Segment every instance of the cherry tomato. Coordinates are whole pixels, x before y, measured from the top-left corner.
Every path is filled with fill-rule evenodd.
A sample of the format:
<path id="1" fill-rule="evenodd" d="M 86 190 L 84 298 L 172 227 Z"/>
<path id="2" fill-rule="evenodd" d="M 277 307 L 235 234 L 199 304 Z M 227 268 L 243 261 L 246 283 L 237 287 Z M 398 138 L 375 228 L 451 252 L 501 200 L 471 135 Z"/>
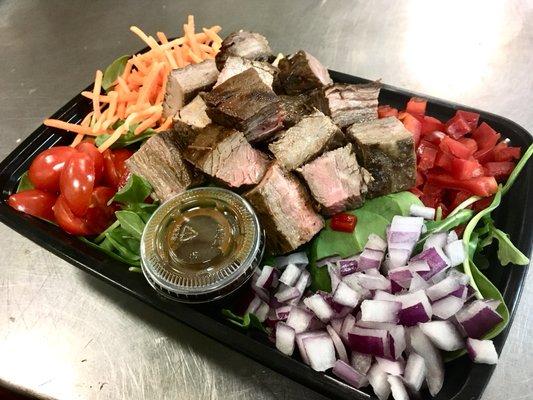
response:
<path id="1" fill-rule="evenodd" d="M 64 197 L 60 195 L 55 203 L 53 207 L 55 218 L 58 224 L 62 229 L 68 233 L 75 235 L 89 235 L 91 232 L 84 219 L 76 216 L 69 207 L 69 206 Z"/>
<path id="2" fill-rule="evenodd" d="M 60 176 L 60 186 L 61 194 L 68 205 L 73 214 L 77 216 L 83 216 L 86 212 L 89 205 L 95 181 L 95 169 L 93 159 L 88 155 L 81 152 L 76 152 L 68 161 Z"/>
<path id="3" fill-rule="evenodd" d="M 85 217 L 86 224 L 92 234 L 98 234 L 105 230 L 111 223 L 114 218 L 114 212 L 118 209 L 114 204 L 108 205 L 109 200 L 114 196 L 115 190 L 111 188 L 102 186 L 94 189 L 91 196 L 90 204 Z"/>
<path id="4" fill-rule="evenodd" d="M 7 200 L 8 205 L 17 210 L 33 216 L 45 219 L 50 221 L 54 221 L 54 214 L 52 208 L 56 200 L 56 196 L 48 192 L 36 189 L 28 190 L 13 194 Z"/>
<path id="5" fill-rule="evenodd" d="M 119 149 L 114 151 L 108 150 L 104 151 L 103 155 L 104 159 L 104 183 L 108 186 L 114 188 L 119 188 L 126 182 L 129 172 L 125 163 L 125 161 L 133 155 L 133 152 L 127 149 Z"/>
<path id="6" fill-rule="evenodd" d="M 81 142 L 76 148 L 77 150 L 90 156 L 94 162 L 95 174 L 95 183 L 99 183 L 103 177 L 104 167 L 104 158 L 101 152 L 97 148 L 94 144 L 87 142 Z"/>
<path id="7" fill-rule="evenodd" d="M 57 146 L 43 151 L 34 159 L 30 166 L 28 176 L 35 188 L 55 193 L 59 191 L 59 183 L 61 172 L 71 156 L 77 152 L 75 149 L 65 146 Z"/>
<path id="8" fill-rule="evenodd" d="M 357 221 L 357 217 L 353 215 L 346 213 L 341 213 L 333 216 L 331 220 L 331 229 L 337 231 L 348 232 L 352 232 L 355 228 Z"/>

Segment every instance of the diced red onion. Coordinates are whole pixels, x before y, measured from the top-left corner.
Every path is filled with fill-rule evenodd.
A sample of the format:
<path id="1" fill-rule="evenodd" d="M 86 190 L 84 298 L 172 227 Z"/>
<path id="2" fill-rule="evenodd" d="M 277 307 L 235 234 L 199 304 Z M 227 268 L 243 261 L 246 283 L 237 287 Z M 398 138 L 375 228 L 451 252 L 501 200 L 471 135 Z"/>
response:
<path id="1" fill-rule="evenodd" d="M 356 307 L 360 300 L 360 294 L 352 289 L 345 283 L 341 281 L 337 286 L 336 290 L 334 292 L 333 297 L 333 301 L 338 304 L 339 304 L 353 308 Z"/>
<path id="2" fill-rule="evenodd" d="M 372 356 L 368 354 L 359 353 L 359 352 L 352 351 L 351 356 L 351 364 L 353 368 L 361 374 L 366 375 L 371 366 L 372 360 Z"/>
<path id="3" fill-rule="evenodd" d="M 313 337 L 318 337 L 323 336 L 328 334 L 326 332 L 316 331 L 310 331 L 312 332 L 307 332 L 297 333 L 296 336 L 296 343 L 298 347 L 299 352 L 302 359 L 305 364 L 309 365 L 309 361 L 306 350 L 303 344 L 303 340 L 306 338 Z"/>
<path id="4" fill-rule="evenodd" d="M 394 400 L 410 400 L 409 394 L 408 393 L 405 387 L 402 379 L 397 376 L 391 375 L 390 374 L 387 378 L 391 388 L 391 393 Z"/>
<path id="5" fill-rule="evenodd" d="M 361 321 L 379 322 L 383 322 L 398 323 L 398 314 L 402 307 L 402 305 L 400 302 L 396 302 L 380 300 L 364 300 L 361 305 L 361 310 L 362 314 Z"/>
<path id="6" fill-rule="evenodd" d="M 306 252 L 299 252 L 291 254 L 284 256 L 276 257 L 274 263 L 275 267 L 279 268 L 283 268 L 289 265 L 289 264 L 293 264 L 299 266 L 304 266 L 309 263 L 308 258 Z"/>
<path id="7" fill-rule="evenodd" d="M 330 324 L 335 331 L 340 335 L 341 333 L 342 326 L 344 319 L 342 318 L 333 318 L 330 320 Z"/>
<path id="8" fill-rule="evenodd" d="M 316 266 L 318 267 L 322 267 L 327 265 L 328 264 L 335 264 L 342 258 L 339 256 L 332 256 L 330 257 L 326 257 L 316 261 Z"/>
<path id="9" fill-rule="evenodd" d="M 383 252 L 385 252 L 387 248 L 387 243 L 379 236 L 373 233 L 368 236 L 368 238 L 367 242 L 363 248 L 368 249 L 377 250 Z"/>
<path id="10" fill-rule="evenodd" d="M 413 327 L 409 329 L 410 339 L 410 345 L 416 353 L 423 357 L 427 371 L 426 376 L 426 380 L 431 395 L 435 397 L 441 389 L 444 381 L 444 367 L 440 351 L 434 346 L 426 335 L 422 331 L 419 327 Z"/>
<path id="11" fill-rule="evenodd" d="M 360 373 L 351 366 L 342 360 L 337 360 L 333 368 L 332 373 L 350 385 L 356 388 L 360 388 L 364 386 L 368 383 L 366 376 Z"/>
<path id="12" fill-rule="evenodd" d="M 447 235 L 447 243 L 450 243 L 459 239 L 459 238 L 455 230 L 450 230 Z"/>
<path id="13" fill-rule="evenodd" d="M 282 306 L 278 308 L 276 308 L 275 313 L 278 320 L 282 321 L 286 321 L 292 307 L 293 306 L 285 305 L 287 306 Z"/>
<path id="14" fill-rule="evenodd" d="M 410 215 L 416 217 L 421 217 L 427 220 L 434 220 L 436 211 L 434 208 L 422 206 L 414 204 L 413 203 L 410 207 Z"/>
<path id="15" fill-rule="evenodd" d="M 331 307 L 325 299 L 319 294 L 315 294 L 302 300 L 304 303 L 322 322 L 327 322 L 330 320 L 334 313 Z"/>
<path id="16" fill-rule="evenodd" d="M 370 369 L 367 375 L 369 382 L 373 389 L 375 394 L 379 400 L 387 400 L 391 392 L 391 388 L 389 383 L 387 379 L 388 375 L 382 370 L 378 363 L 374 363 Z"/>
<path id="17" fill-rule="evenodd" d="M 408 242 L 415 243 L 419 240 L 420 235 L 424 222 L 423 218 L 419 217 L 414 217 L 394 216 L 392 220 L 391 225 L 388 236 L 389 248 L 391 243 L 404 243 Z"/>
<path id="18" fill-rule="evenodd" d="M 308 329 L 309 326 L 314 315 L 309 311 L 297 306 L 292 306 L 286 322 L 287 324 L 294 329 L 296 333 L 301 333 Z"/>
<path id="19" fill-rule="evenodd" d="M 360 254 L 357 265 L 359 271 L 363 271 L 363 270 L 375 268 L 375 269 L 379 269 L 384 256 L 384 252 L 379 250 L 368 249 L 364 249 L 362 253 Z"/>
<path id="20" fill-rule="evenodd" d="M 344 343 L 349 343 L 348 334 L 355 325 L 356 321 L 356 319 L 352 314 L 348 314 L 344 319 L 341 329 L 340 337 L 346 342 Z"/>
<path id="21" fill-rule="evenodd" d="M 269 304 L 263 301 L 262 300 L 259 306 L 254 313 L 257 318 L 260 322 L 264 322 L 266 319 L 269 312 L 270 308 Z"/>
<path id="22" fill-rule="evenodd" d="M 325 327 L 326 325 L 316 317 L 313 317 L 308 328 L 309 331 L 317 331 L 325 329 Z"/>
<path id="23" fill-rule="evenodd" d="M 389 280 L 383 276 L 379 274 L 375 275 L 366 274 L 362 273 L 356 273 L 357 278 L 356 278 L 360 286 L 369 290 L 381 290 L 390 291 L 391 288 Z"/>
<path id="24" fill-rule="evenodd" d="M 458 289 L 459 289 L 463 286 L 457 277 L 450 275 L 441 281 L 433 285 L 426 289 L 426 294 L 431 301 L 435 301 L 450 295 Z"/>
<path id="25" fill-rule="evenodd" d="M 375 300 L 398 301 L 398 297 L 388 292 L 380 290 L 376 290 L 374 293 L 373 298 Z"/>
<path id="26" fill-rule="evenodd" d="M 425 377 L 426 373 L 426 368 L 424 358 L 419 355 L 415 352 L 411 352 L 407 360 L 404 373 L 404 378 L 405 382 L 411 389 L 415 391 L 419 391 L 421 387 Z"/>
<path id="27" fill-rule="evenodd" d="M 391 375 L 399 376 L 403 375 L 405 366 L 405 361 L 401 358 L 395 361 L 387 359 L 380 357 L 376 357 L 376 360 L 380 366 L 382 370 Z"/>
<path id="28" fill-rule="evenodd" d="M 275 283 L 277 283 L 277 270 L 271 266 L 265 265 L 262 270 L 260 275 L 255 283 L 257 287 L 265 289 L 269 289 L 274 286 Z"/>
<path id="29" fill-rule="evenodd" d="M 439 233 L 434 233 L 429 235 L 426 239 L 423 246 L 423 250 L 426 250 L 431 247 L 445 248 L 443 247 L 447 244 L 447 240 L 448 234 L 445 232 L 437 232 Z"/>
<path id="30" fill-rule="evenodd" d="M 494 346 L 493 342 L 490 340 L 479 340 L 471 338 L 467 338 L 466 342 L 466 346 L 469 356 L 473 362 L 477 363 L 488 364 L 496 364 L 498 360 L 498 355 Z"/>
<path id="31" fill-rule="evenodd" d="M 395 360 L 400 358 L 402 354 L 405 350 L 407 346 L 406 332 L 404 327 L 401 325 L 396 325 L 389 328 L 390 346 L 391 357 Z"/>
<path id="32" fill-rule="evenodd" d="M 342 278 L 341 274 L 340 273 L 340 269 L 339 265 L 335 264 L 328 264 L 327 267 L 331 282 L 332 291 L 336 291 L 335 290 Z"/>
<path id="33" fill-rule="evenodd" d="M 423 289 L 418 291 L 397 296 L 397 301 L 402 302 L 402 308 L 399 314 L 399 319 L 401 324 L 407 326 L 413 326 L 420 322 L 426 322 L 431 320 L 432 313 L 432 309 L 428 299 Z"/>
<path id="34" fill-rule="evenodd" d="M 294 286 L 296 283 L 302 271 L 297 265 L 293 264 L 288 264 L 279 279 L 279 281 L 289 286 Z"/>
<path id="35" fill-rule="evenodd" d="M 431 269 L 427 261 L 423 260 L 418 260 L 416 261 L 411 261 L 407 264 L 407 268 L 411 271 L 413 272 L 417 272 L 430 271 Z"/>
<path id="36" fill-rule="evenodd" d="M 484 303 L 491 309 L 494 311 L 496 311 L 501 302 L 499 300 L 491 299 L 483 299 L 485 300 L 480 300 Z"/>
<path id="37" fill-rule="evenodd" d="M 274 296 L 279 302 L 283 303 L 301 296 L 301 292 L 296 288 L 291 286 L 282 286 L 284 287 L 280 287 L 280 289 Z"/>
<path id="38" fill-rule="evenodd" d="M 384 329 L 370 329 L 354 326 L 348 334 L 348 340 L 351 349 L 358 352 L 386 358 L 390 357 L 390 340 L 388 331 Z"/>
<path id="39" fill-rule="evenodd" d="M 412 277 L 412 271 L 407 267 L 398 267 L 388 271 L 388 277 L 391 281 L 395 282 L 403 288 L 409 288 Z"/>
<path id="40" fill-rule="evenodd" d="M 462 299 L 465 300 L 468 292 L 467 286 L 465 285 L 460 285 L 458 289 L 450 293 L 451 296 L 454 296 Z"/>
<path id="41" fill-rule="evenodd" d="M 330 336 L 324 332 L 324 334 L 320 336 L 315 336 L 307 337 L 302 340 L 309 363 L 312 369 L 316 371 L 325 371 L 333 367 L 336 362 L 334 345 Z"/>
<path id="42" fill-rule="evenodd" d="M 246 308 L 245 315 L 246 313 L 250 313 L 254 314 L 262 303 L 262 300 L 256 295 L 249 304 L 247 310 Z"/>
<path id="43" fill-rule="evenodd" d="M 338 262 L 340 275 L 341 277 L 356 272 L 356 271 L 358 267 L 358 262 L 359 256 L 356 256 L 348 258 L 339 260 Z"/>
<path id="44" fill-rule="evenodd" d="M 449 267 L 451 262 L 449 260 L 440 248 L 436 247 L 430 247 L 419 254 L 411 258 L 411 261 L 426 260 L 432 271 L 420 272 L 420 274 L 423 278 L 427 280 L 439 272 Z"/>
<path id="45" fill-rule="evenodd" d="M 370 291 L 360 285 L 358 277 L 361 274 L 357 273 L 347 275 L 342 278 L 342 282 L 346 283 L 351 289 L 359 293 L 361 298 L 365 298 L 369 296 L 370 295 Z M 332 287 L 333 289 L 333 284 Z"/>
<path id="46" fill-rule="evenodd" d="M 464 248 L 464 244 L 462 240 L 457 240 L 447 244 L 444 248 L 444 252 L 450 261 L 451 265 L 455 267 L 463 263 L 466 257 L 465 249 Z"/>
<path id="47" fill-rule="evenodd" d="M 283 322 L 278 322 L 276 326 L 276 348 L 283 353 L 289 356 L 293 354 L 295 342 L 295 338 L 296 334 L 294 329 Z"/>
<path id="48" fill-rule="evenodd" d="M 432 306 L 433 315 L 441 319 L 447 319 L 451 317 L 457 313 L 462 308 L 464 304 L 464 300 L 452 295 L 443 298 L 433 303 Z"/>
<path id="49" fill-rule="evenodd" d="M 396 281 L 392 280 L 391 281 L 391 293 L 394 294 L 402 292 L 405 288 L 399 285 Z"/>
<path id="50" fill-rule="evenodd" d="M 326 329 L 332 340 L 335 348 L 338 355 L 339 359 L 345 362 L 348 362 L 348 356 L 344 345 L 341 339 L 335 330 L 330 325 L 326 325 Z"/>
<path id="51" fill-rule="evenodd" d="M 413 276 L 411 280 L 409 288 L 409 292 L 415 292 L 419 290 L 423 290 L 428 289 L 429 285 L 417 272 L 413 272 Z"/>
<path id="52" fill-rule="evenodd" d="M 387 270 L 390 270 L 406 265 L 407 261 L 408 261 L 411 254 L 411 250 L 402 249 L 390 248 L 385 260 L 385 263 L 387 267 Z"/>
<path id="53" fill-rule="evenodd" d="M 476 300 L 466 306 L 456 314 L 456 318 L 467 336 L 476 339 L 480 338 L 492 328 L 503 320 L 501 316 L 490 306 L 485 302 L 481 300 Z"/>
<path id="54" fill-rule="evenodd" d="M 259 298 L 263 301 L 267 303 L 270 303 L 270 295 L 269 291 L 263 288 L 259 287 L 254 284 L 252 284 L 252 289 Z"/>
<path id="55" fill-rule="evenodd" d="M 419 324 L 419 326 L 422 331 L 431 341 L 437 348 L 447 351 L 453 351 L 466 347 L 463 339 L 459 332 L 453 323 L 449 321 L 431 321 L 429 322 Z"/>

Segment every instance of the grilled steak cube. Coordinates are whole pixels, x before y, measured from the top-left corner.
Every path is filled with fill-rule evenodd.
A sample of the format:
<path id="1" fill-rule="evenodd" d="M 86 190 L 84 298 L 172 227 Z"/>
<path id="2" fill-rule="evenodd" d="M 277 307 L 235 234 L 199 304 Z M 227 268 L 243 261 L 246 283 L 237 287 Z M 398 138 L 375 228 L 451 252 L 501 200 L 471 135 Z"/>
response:
<path id="1" fill-rule="evenodd" d="M 230 78 L 243 72 L 250 68 L 256 69 L 262 81 L 270 87 L 272 87 L 274 79 L 278 72 L 277 68 L 273 67 L 270 63 L 267 62 L 250 60 L 240 57 L 230 56 L 226 61 L 222 70 L 221 70 L 216 83 L 213 87 L 216 87 Z"/>
<path id="2" fill-rule="evenodd" d="M 298 169 L 298 171 L 303 177 L 316 201 L 320 204 L 322 214 L 329 216 L 342 212 L 348 209 L 353 209 L 362 205 L 367 188 L 367 184 L 371 179 L 370 174 L 363 168 L 359 166 L 355 155 L 352 150 L 352 143 L 348 145 L 326 153 L 309 163 Z"/>
<path id="3" fill-rule="evenodd" d="M 314 112 L 315 110 L 311 103 L 311 100 L 307 94 L 301 94 L 293 96 L 287 95 L 281 95 L 279 96 L 282 102 L 285 113 L 284 124 L 285 127 L 291 127 L 298 123 L 302 118 Z"/>
<path id="4" fill-rule="evenodd" d="M 274 142 L 269 145 L 269 148 L 281 165 L 288 170 L 293 170 L 317 157 L 325 151 L 329 150 L 344 144 L 345 140 L 344 136 L 340 129 L 332 122 L 330 118 L 317 111 L 316 113 L 303 118 L 295 125 L 280 134 Z"/>
<path id="5" fill-rule="evenodd" d="M 163 104 L 163 117 L 174 117 L 179 110 L 196 96 L 199 92 L 209 90 L 215 83 L 218 76 L 218 72 L 214 60 L 209 59 L 197 64 L 191 64 L 186 67 L 172 70 L 168 77 L 165 96 Z"/>
<path id="6" fill-rule="evenodd" d="M 229 57 L 240 57 L 251 60 L 266 61 L 273 56 L 272 51 L 265 37 L 258 33 L 240 30 L 231 34 L 223 40 L 220 50 L 215 59 L 217 67 L 220 71 L 223 69 L 226 61 Z"/>
<path id="7" fill-rule="evenodd" d="M 327 115 L 330 115 L 333 120 L 339 127 L 344 128 L 354 123 L 358 123 L 377 119 L 378 98 L 380 89 L 380 85 L 375 83 L 365 84 L 340 84 L 336 83 L 328 87 L 313 92 L 312 96 L 316 107 Z"/>
<path id="8" fill-rule="evenodd" d="M 275 254 L 283 254 L 294 250 L 303 244 L 311 240 L 324 226 L 324 219 L 316 213 L 312 207 L 309 195 L 304 187 L 294 175 L 282 169 L 278 164 L 274 163 L 268 170 L 260 184 L 244 195 L 254 208 L 258 215 L 262 226 L 266 231 L 267 248 Z"/>
<path id="9" fill-rule="evenodd" d="M 396 117 L 390 117 L 352 125 L 347 131 L 347 136 L 354 142 L 358 160 L 372 175 L 374 179 L 369 185 L 369 196 L 374 197 L 410 189 L 415 185 L 416 175 L 416 160 L 413 136 Z"/>
<path id="10" fill-rule="evenodd" d="M 146 141 L 126 162 L 128 168 L 132 173 L 140 176 L 147 180 L 152 186 L 157 197 L 160 201 L 164 201 L 175 195 L 181 193 L 192 186 L 198 185 L 203 182 L 203 175 L 186 162 L 182 156 L 183 147 L 182 146 L 183 139 L 177 131 L 166 131 L 153 136 Z"/>
<path id="11" fill-rule="evenodd" d="M 201 130 L 184 153 L 184 157 L 195 166 L 207 174 L 221 181 L 231 187 L 239 187 L 245 185 L 253 185 L 260 182 L 268 167 L 269 160 L 266 155 L 251 147 L 245 138 L 242 132 L 212 124 Z"/>
<path id="12" fill-rule="evenodd" d="M 207 107 L 202 97 L 198 95 L 189 103 L 181 109 L 177 115 L 177 119 L 182 122 L 194 128 L 202 128 L 208 125 L 211 121 L 206 112 Z"/>
<path id="13" fill-rule="evenodd" d="M 255 69 L 252 68 L 230 78 L 210 92 L 204 95 L 204 99 L 208 107 L 207 114 L 215 123 L 242 131 L 249 142 L 258 142 L 270 138 L 274 132 L 282 128 L 284 112 L 279 98 L 268 85 L 263 82 Z"/>
<path id="14" fill-rule="evenodd" d="M 281 59 L 278 65 L 280 70 L 279 75 L 280 84 L 288 95 L 292 95 L 302 93 L 313 89 L 322 87 L 333 83 L 326 68 L 312 55 L 304 51 L 298 51 L 298 52 L 286 58 Z"/>

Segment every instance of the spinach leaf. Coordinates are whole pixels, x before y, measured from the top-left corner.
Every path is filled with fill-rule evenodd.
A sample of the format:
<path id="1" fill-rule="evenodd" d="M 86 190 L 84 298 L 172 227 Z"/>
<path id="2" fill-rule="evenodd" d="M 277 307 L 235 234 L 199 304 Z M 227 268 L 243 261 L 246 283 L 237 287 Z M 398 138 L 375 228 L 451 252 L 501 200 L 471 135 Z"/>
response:
<path id="1" fill-rule="evenodd" d="M 102 88 L 107 92 L 111 88 L 113 84 L 116 80 L 124 71 L 126 64 L 130 57 L 129 55 L 125 55 L 118 58 L 111 63 L 105 70 L 102 79 Z"/>
<path id="2" fill-rule="evenodd" d="M 128 180 L 124 186 L 124 187 L 120 189 L 110 201 L 111 202 L 115 202 L 127 204 L 130 203 L 142 203 L 148 196 L 151 193 L 152 189 L 151 185 L 144 179 L 136 175 L 132 175 Z"/>
<path id="3" fill-rule="evenodd" d="M 130 211 L 135 213 L 141 218 L 144 223 L 147 223 L 149 219 L 155 210 L 159 207 L 159 203 L 154 203 L 150 204 L 146 203 L 129 203 L 124 206 L 122 210 Z"/>
<path id="4" fill-rule="evenodd" d="M 133 266 L 140 266 L 140 260 L 132 260 L 121 256 L 117 254 L 113 251 L 114 247 L 109 241 L 105 240 L 101 243 L 97 244 L 89 240 L 84 237 L 79 237 L 80 240 L 91 247 L 96 249 L 116 260 Z"/>
<path id="5" fill-rule="evenodd" d="M 140 240 L 145 226 L 145 222 L 141 218 L 139 215 L 132 211 L 123 210 L 123 211 L 114 212 L 121 226 L 126 232 L 130 234 L 135 238 Z"/>
<path id="6" fill-rule="evenodd" d="M 17 193 L 27 190 L 34 189 L 34 187 L 30 180 L 28 176 L 28 170 L 21 175 L 21 176 L 16 192 Z"/>
<path id="7" fill-rule="evenodd" d="M 247 313 L 242 317 L 238 316 L 228 309 L 222 309 L 222 313 L 228 320 L 230 322 L 244 329 L 254 328 L 265 333 L 268 333 L 263 325 L 253 313 Z"/>
<path id="8" fill-rule="evenodd" d="M 122 257 L 129 259 L 133 261 L 140 260 L 139 250 L 140 248 L 140 241 L 130 235 L 123 228 L 119 227 L 110 232 L 106 234 L 106 239 L 109 241 Z"/>
<path id="9" fill-rule="evenodd" d="M 129 128 L 128 132 L 120 137 L 117 141 L 115 141 L 111 147 L 113 149 L 126 147 L 135 143 L 143 141 L 157 133 L 156 131 L 151 128 L 147 128 L 146 130 L 139 134 L 135 136 L 134 132 L 138 124 L 132 124 Z M 96 137 L 95 144 L 97 147 L 104 143 L 111 135 L 107 134 L 103 134 Z M 120 123 L 117 127 L 113 126 L 114 129 L 118 128 L 121 124 Z"/>

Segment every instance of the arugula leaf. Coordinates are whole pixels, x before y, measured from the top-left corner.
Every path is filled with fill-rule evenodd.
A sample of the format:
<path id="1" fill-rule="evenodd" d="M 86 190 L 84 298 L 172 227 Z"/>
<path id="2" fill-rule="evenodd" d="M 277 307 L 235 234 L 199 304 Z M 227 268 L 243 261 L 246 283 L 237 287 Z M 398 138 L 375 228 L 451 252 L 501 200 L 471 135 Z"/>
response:
<path id="1" fill-rule="evenodd" d="M 265 333 L 268 333 L 263 325 L 253 313 L 247 313 L 242 317 L 238 316 L 228 309 L 222 309 L 222 313 L 228 320 L 230 322 L 244 329 L 249 329 L 254 328 Z"/>
<path id="2" fill-rule="evenodd" d="M 146 198 L 151 193 L 152 189 L 151 185 L 144 179 L 136 175 L 132 175 L 128 180 L 124 186 L 124 187 L 120 189 L 110 201 L 110 202 L 126 203 L 124 204 L 133 203 L 142 203 Z"/>
<path id="3" fill-rule="evenodd" d="M 517 265 L 529 265 L 529 259 L 517 248 L 514 245 L 511 241 L 508 235 L 504 232 L 492 225 L 489 234 L 490 239 L 494 238 L 498 240 L 498 252 L 497 252 L 499 260 L 503 266 L 507 265 L 510 263 Z"/>
<path id="4" fill-rule="evenodd" d="M 113 84 L 116 80 L 124 71 L 126 64 L 130 57 L 129 55 L 125 55 L 118 58 L 111 63 L 105 70 L 102 79 L 102 88 L 107 92 L 111 88 Z"/>
<path id="5" fill-rule="evenodd" d="M 141 218 L 139 215 L 132 211 L 123 210 L 115 212 L 116 217 L 119 222 L 121 227 L 128 233 L 134 237 L 140 240 L 145 226 L 145 222 Z"/>
<path id="6" fill-rule="evenodd" d="M 113 149 L 126 147 L 135 143 L 143 141 L 156 134 L 157 132 L 151 128 L 147 128 L 146 130 L 141 133 L 137 135 L 134 134 L 135 129 L 137 128 L 138 124 L 132 124 L 129 128 L 128 132 L 120 137 L 117 141 L 115 141 L 111 147 Z M 97 147 L 104 143 L 111 135 L 107 134 L 103 134 L 96 137 L 95 144 Z M 113 128 L 116 129 L 123 124 L 118 124 L 118 126 L 114 125 Z"/>
<path id="7" fill-rule="evenodd" d="M 113 251 L 114 247 L 110 243 L 109 241 L 105 240 L 99 245 L 89 240 L 84 237 L 79 237 L 80 240 L 91 247 L 96 249 L 116 260 L 133 266 L 140 266 L 140 260 L 132 260 L 121 256 L 117 254 Z"/>
<path id="8" fill-rule="evenodd" d="M 28 170 L 21 175 L 19 183 L 17 187 L 16 192 L 17 193 L 27 190 L 34 189 L 34 187 L 30 180 L 28 176 Z"/>
<path id="9" fill-rule="evenodd" d="M 453 215 L 450 215 L 444 219 L 439 221 L 426 221 L 426 228 L 427 230 L 418 243 L 419 244 L 423 243 L 427 238 L 430 234 L 441 232 L 445 232 L 465 223 L 474 215 L 474 211 L 467 209 L 462 209 L 458 211 Z"/>

